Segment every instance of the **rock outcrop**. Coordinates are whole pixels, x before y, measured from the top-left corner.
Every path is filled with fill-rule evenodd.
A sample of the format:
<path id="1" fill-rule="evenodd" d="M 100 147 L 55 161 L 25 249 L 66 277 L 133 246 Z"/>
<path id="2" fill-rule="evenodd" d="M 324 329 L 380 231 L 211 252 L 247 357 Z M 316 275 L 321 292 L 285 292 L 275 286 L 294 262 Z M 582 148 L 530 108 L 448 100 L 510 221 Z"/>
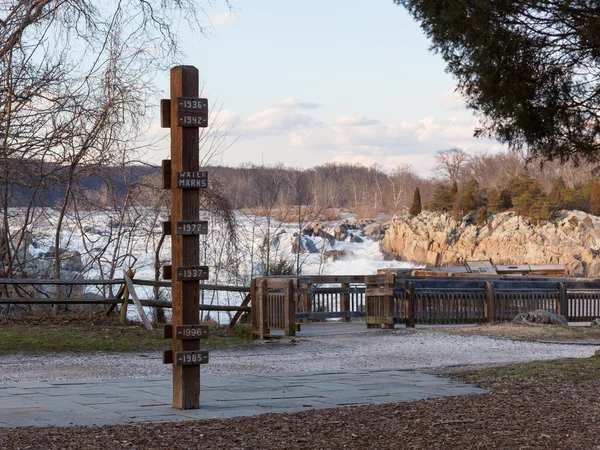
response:
<path id="1" fill-rule="evenodd" d="M 557 314 L 551 311 L 545 310 L 536 310 L 528 312 L 519 314 L 513 319 L 513 322 L 520 322 L 540 324 L 559 325 L 568 325 L 567 319 L 562 315 Z"/>
<path id="2" fill-rule="evenodd" d="M 385 232 L 381 245 L 382 251 L 399 259 L 433 267 L 438 266 L 461 265 L 468 260 L 491 259 L 494 264 L 564 264 L 567 269 L 567 275 L 575 277 L 600 277 L 600 218 L 578 211 L 562 211 L 556 219 L 535 225 L 528 219 L 513 212 L 506 212 L 489 216 L 486 225 L 477 226 L 470 215 L 457 220 L 446 214 L 424 212 L 416 216 L 405 216 L 395 217 Z"/>

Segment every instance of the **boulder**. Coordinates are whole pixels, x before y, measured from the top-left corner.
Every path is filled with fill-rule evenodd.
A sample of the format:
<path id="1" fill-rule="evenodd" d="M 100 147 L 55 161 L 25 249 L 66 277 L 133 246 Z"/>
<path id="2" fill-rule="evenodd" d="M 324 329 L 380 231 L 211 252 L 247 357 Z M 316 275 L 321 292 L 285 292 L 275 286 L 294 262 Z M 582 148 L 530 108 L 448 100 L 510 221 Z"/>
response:
<path id="1" fill-rule="evenodd" d="M 364 241 L 360 236 L 352 234 L 351 236 L 350 234 L 350 242 L 357 243 L 363 243 Z"/>
<path id="2" fill-rule="evenodd" d="M 313 233 L 314 236 L 320 237 L 327 240 L 330 246 L 335 246 L 335 244 L 336 240 L 334 236 L 326 232 L 323 228 L 318 227 L 320 228 L 315 227 Z"/>
<path id="3" fill-rule="evenodd" d="M 302 253 L 306 252 L 311 253 L 318 253 L 319 251 L 315 245 L 313 241 L 308 238 L 303 238 L 301 235 L 295 234 L 295 238 L 292 245 L 292 249 L 294 253 Z"/>
<path id="4" fill-rule="evenodd" d="M 600 318 L 597 318 L 593 320 L 590 325 L 592 327 L 596 327 L 600 328 Z"/>
<path id="5" fill-rule="evenodd" d="M 363 228 L 363 236 L 370 237 L 374 239 L 382 239 L 385 234 L 386 229 L 389 228 L 389 222 L 381 223 L 374 222 L 368 225 Z"/>
<path id="6" fill-rule="evenodd" d="M 324 252 L 324 257 L 331 260 L 336 261 L 341 259 L 345 259 L 354 255 L 354 253 L 348 250 L 330 250 Z"/>
<path id="7" fill-rule="evenodd" d="M 554 219 L 534 225 L 527 219 L 513 212 L 504 212 L 489 216 L 489 221 L 484 225 L 478 226 L 467 218 L 454 218 L 448 214 L 425 211 L 416 217 L 407 214 L 395 216 L 382 238 L 381 247 L 383 252 L 418 265 L 430 265 L 434 260 L 438 266 L 461 264 L 467 260 L 490 259 L 496 264 L 510 265 L 515 264 L 562 264 L 566 265 L 567 277 L 600 277 L 600 228 L 594 226 L 598 221 L 598 217 L 588 215 L 578 211 L 563 211 Z M 576 220 L 581 224 L 585 219 L 588 224 L 584 227 L 574 226 Z M 364 231 L 364 235 L 368 235 L 371 231 L 367 226 Z"/>
<path id="8" fill-rule="evenodd" d="M 345 224 L 341 224 L 337 226 L 333 229 L 333 234 L 336 239 L 340 241 L 344 241 L 348 236 L 348 229 Z"/>
<path id="9" fill-rule="evenodd" d="M 563 316 L 547 310 L 535 310 L 517 315 L 513 320 L 513 322 L 520 322 L 541 324 L 560 325 L 568 325 L 567 319 Z"/>

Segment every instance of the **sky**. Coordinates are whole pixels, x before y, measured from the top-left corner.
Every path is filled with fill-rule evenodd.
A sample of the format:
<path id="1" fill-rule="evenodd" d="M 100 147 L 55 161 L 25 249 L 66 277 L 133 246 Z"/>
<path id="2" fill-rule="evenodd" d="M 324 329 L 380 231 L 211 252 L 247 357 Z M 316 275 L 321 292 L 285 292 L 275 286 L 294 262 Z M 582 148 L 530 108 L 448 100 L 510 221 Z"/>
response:
<path id="1" fill-rule="evenodd" d="M 221 144 L 223 151 L 216 154 L 209 163 L 235 167 L 245 163 L 272 165 L 282 163 L 287 166 L 306 168 L 331 162 L 376 165 L 388 171 L 407 163 L 420 175 L 429 176 L 435 164 L 436 151 L 459 147 L 468 153 L 504 151 L 504 147 L 494 141 L 473 138 L 473 131 L 478 123 L 473 113 L 465 108 L 463 99 L 455 92 L 456 82 L 446 71 L 441 57 L 429 50 L 430 43 L 418 25 L 401 6 L 395 5 L 392 0 L 305 0 L 299 1 L 231 0 L 234 10 L 232 14 L 222 2 L 207 10 L 205 20 L 212 24 L 206 37 L 191 33 L 182 24 L 180 34 L 185 55 L 182 62 L 199 68 L 202 97 L 207 97 L 212 111 L 210 120 L 216 129 L 228 132 Z M 163 139 L 145 158 L 153 163 L 168 157 L 168 139 Z M 155 139 L 164 136 L 169 130 L 160 130 L 158 104 L 148 134 Z M 168 99 L 168 73 L 157 81 L 164 97 Z"/>

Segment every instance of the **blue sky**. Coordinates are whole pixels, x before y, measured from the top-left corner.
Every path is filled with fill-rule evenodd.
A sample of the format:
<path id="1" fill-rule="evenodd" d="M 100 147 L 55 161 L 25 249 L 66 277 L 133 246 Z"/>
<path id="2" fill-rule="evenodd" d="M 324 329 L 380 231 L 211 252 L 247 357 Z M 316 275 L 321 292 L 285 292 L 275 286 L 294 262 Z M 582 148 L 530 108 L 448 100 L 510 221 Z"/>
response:
<path id="1" fill-rule="evenodd" d="M 199 68 L 204 97 L 220 111 L 211 118 L 220 128 L 229 130 L 229 136 L 224 142 L 229 148 L 210 162 L 236 166 L 246 162 L 308 167 L 329 162 L 377 164 L 388 170 L 402 164 L 409 164 L 421 175 L 429 175 L 434 163 L 434 152 L 458 146 L 469 153 L 502 151 L 503 147 L 495 142 L 471 137 L 477 120 L 454 91 L 456 83 L 446 71 L 441 57 L 429 51 L 429 42 L 419 27 L 402 7 L 395 5 L 392 0 L 314 0 L 292 1 L 232 0 L 236 13 L 230 14 L 222 3 L 206 11 L 212 26 L 209 37 L 194 35 L 182 25 L 181 36 L 185 54 L 184 63 Z M 155 162 L 168 156 L 168 141 L 163 141 L 146 157 Z M 151 132 L 160 137 L 157 105 Z M 168 98 L 168 74 L 158 83 L 164 89 L 163 98 Z"/>

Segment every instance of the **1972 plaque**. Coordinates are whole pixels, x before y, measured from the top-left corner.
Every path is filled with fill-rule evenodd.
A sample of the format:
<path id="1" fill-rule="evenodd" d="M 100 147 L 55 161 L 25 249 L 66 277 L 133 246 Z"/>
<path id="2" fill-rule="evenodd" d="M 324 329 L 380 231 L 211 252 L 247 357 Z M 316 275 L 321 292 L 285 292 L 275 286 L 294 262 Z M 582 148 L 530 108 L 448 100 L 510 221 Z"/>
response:
<path id="1" fill-rule="evenodd" d="M 208 232 L 208 221 L 178 221 L 176 224 L 176 235 L 206 235 Z"/>

